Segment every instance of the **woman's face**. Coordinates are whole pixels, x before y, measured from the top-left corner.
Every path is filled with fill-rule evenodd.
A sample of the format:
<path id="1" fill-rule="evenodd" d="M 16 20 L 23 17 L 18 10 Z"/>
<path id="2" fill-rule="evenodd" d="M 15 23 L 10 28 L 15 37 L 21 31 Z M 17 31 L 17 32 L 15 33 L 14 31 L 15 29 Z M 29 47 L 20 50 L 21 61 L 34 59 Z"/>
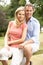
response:
<path id="1" fill-rule="evenodd" d="M 25 12 L 26 11 L 22 10 L 18 12 L 17 14 L 17 18 L 21 23 L 25 18 Z"/>

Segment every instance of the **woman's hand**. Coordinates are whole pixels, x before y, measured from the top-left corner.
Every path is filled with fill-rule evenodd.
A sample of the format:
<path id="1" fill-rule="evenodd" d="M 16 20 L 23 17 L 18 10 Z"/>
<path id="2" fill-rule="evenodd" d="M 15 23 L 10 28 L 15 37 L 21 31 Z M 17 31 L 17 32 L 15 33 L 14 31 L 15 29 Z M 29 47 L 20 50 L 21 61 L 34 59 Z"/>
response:
<path id="1" fill-rule="evenodd" d="M 22 45 L 21 43 L 18 48 L 23 49 L 24 47 L 23 43 Z"/>

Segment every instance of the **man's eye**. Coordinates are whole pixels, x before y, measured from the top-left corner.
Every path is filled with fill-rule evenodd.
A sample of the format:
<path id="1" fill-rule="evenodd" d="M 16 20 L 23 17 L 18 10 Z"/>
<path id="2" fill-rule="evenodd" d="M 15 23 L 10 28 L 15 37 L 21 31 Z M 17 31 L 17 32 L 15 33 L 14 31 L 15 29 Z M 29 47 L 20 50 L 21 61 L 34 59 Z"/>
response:
<path id="1" fill-rule="evenodd" d="M 27 10 L 26 10 L 27 12 L 29 11 Z"/>

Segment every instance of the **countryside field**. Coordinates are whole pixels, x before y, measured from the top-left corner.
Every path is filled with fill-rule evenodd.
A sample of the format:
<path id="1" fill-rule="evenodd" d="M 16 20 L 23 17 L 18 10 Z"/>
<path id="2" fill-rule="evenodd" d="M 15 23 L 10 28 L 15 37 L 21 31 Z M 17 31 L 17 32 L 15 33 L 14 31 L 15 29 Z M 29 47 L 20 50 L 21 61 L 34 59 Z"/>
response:
<path id="1" fill-rule="evenodd" d="M 34 54 L 31 60 L 33 61 L 33 65 L 37 65 L 35 64 L 39 65 L 43 65 L 43 61 L 42 56 L 43 58 L 43 33 L 40 33 L 39 39 L 40 43 L 40 47 L 38 52 Z M 3 46 L 4 48 L 4 37 L 0 37 L 0 50 Z M 9 60 L 8 63 L 8 65 L 10 65 L 10 61 L 12 60 Z M 2 65 L 1 61 L 0 64 L 1 65 Z M 40 63 L 39 64 L 39 62 L 40 62 Z"/>

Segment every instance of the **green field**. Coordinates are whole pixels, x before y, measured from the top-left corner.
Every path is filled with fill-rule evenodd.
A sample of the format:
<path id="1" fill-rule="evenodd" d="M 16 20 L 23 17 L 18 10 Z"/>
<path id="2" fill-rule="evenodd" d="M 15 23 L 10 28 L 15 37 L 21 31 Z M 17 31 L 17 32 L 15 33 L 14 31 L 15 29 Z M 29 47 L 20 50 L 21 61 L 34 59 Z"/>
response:
<path id="1" fill-rule="evenodd" d="M 39 36 L 40 40 L 39 38 L 40 43 L 40 47 L 38 52 L 33 55 L 43 54 L 43 33 L 40 33 L 40 38 Z M 0 50 L 3 46 L 4 48 L 4 37 L 0 37 Z M 8 62 L 8 65 L 10 64 L 10 59 Z M 3 65 L 1 63 L 0 61 L 0 65 Z"/>

